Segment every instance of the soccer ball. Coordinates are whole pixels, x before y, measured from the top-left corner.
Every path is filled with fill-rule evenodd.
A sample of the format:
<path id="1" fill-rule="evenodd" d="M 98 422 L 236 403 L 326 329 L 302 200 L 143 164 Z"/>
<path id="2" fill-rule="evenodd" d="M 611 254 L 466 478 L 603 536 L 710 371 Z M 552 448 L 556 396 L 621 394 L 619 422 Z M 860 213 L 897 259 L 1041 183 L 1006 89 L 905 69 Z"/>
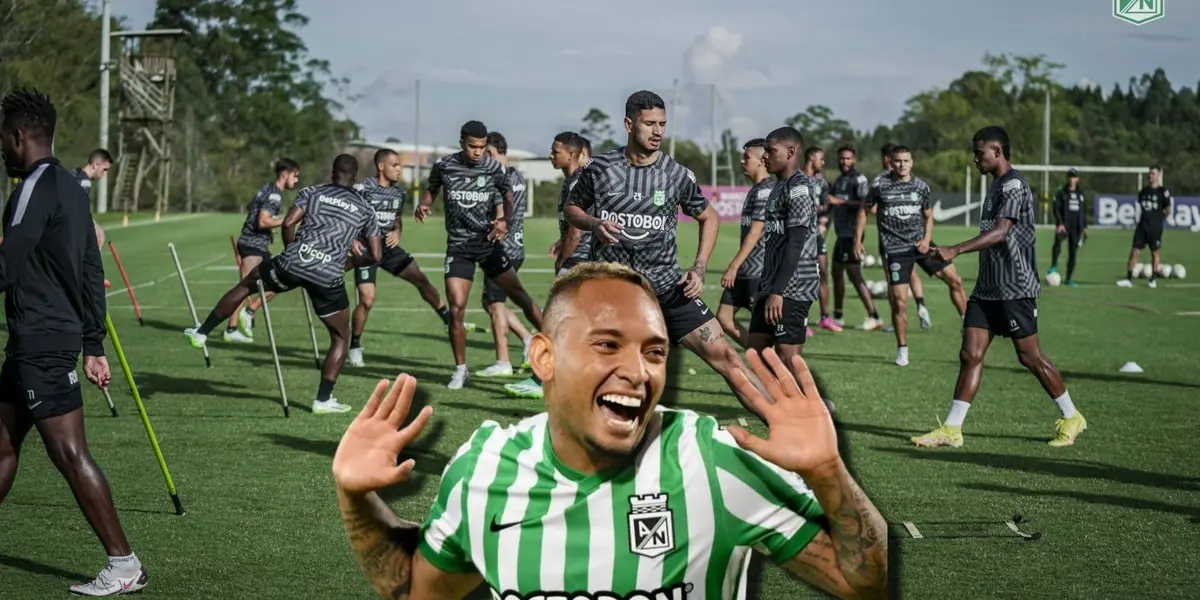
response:
<path id="1" fill-rule="evenodd" d="M 1173 273 L 1176 278 L 1181 279 L 1186 278 L 1186 268 L 1181 264 L 1176 264 L 1173 268 Z"/>
<path id="2" fill-rule="evenodd" d="M 1046 281 L 1050 286 L 1055 287 L 1059 286 L 1062 281 L 1061 275 L 1057 272 L 1053 272 L 1046 275 Z"/>
<path id="3" fill-rule="evenodd" d="M 874 267 L 876 263 L 875 257 L 872 255 L 865 255 L 862 260 L 864 267 Z"/>
<path id="4" fill-rule="evenodd" d="M 1152 270 L 1152 265 L 1145 263 L 1138 263 L 1134 269 L 1134 278 L 1148 278 Z"/>
<path id="5" fill-rule="evenodd" d="M 887 296 L 887 283 L 884 281 L 872 281 L 867 283 L 871 293 L 874 298 L 882 298 Z"/>
<path id="6" fill-rule="evenodd" d="M 1169 278 L 1173 271 L 1173 266 L 1168 264 L 1166 265 L 1160 265 L 1159 271 L 1158 275 L 1163 278 Z"/>

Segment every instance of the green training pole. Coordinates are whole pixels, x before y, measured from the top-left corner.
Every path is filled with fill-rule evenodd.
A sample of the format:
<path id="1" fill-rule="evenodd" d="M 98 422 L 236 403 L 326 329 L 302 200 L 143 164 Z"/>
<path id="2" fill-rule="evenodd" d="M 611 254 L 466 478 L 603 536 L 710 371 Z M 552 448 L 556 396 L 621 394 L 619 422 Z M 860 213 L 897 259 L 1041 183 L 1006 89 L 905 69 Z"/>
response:
<path id="1" fill-rule="evenodd" d="M 169 494 L 174 505 L 177 515 L 184 515 L 185 511 L 179 497 L 142 400 L 141 396 L 122 348 L 114 326 L 108 313 L 106 312 L 105 323 L 108 335 L 116 353 L 127 382 L 130 388 L 147 434 L 151 443 L 168 488 Z"/>

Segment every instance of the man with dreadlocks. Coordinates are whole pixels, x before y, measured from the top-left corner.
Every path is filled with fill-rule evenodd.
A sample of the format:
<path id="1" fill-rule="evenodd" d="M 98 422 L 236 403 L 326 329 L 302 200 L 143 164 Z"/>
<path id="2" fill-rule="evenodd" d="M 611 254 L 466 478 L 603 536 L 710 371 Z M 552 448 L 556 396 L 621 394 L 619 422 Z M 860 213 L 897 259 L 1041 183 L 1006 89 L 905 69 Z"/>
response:
<path id="1" fill-rule="evenodd" d="M 89 596 L 108 596 L 136 591 L 148 585 L 148 577 L 122 530 L 105 476 L 92 457 L 85 438 L 81 388 L 75 367 L 82 348 L 85 377 L 105 390 L 112 376 L 104 354 L 105 312 L 104 274 L 87 192 L 51 153 L 57 112 L 48 97 L 36 92 L 16 91 L 0 100 L 0 151 L 8 175 L 22 180 L 8 201 L 3 217 L 4 242 L 0 245 L 0 292 L 4 292 L 8 340 L 0 376 L 0 503 L 7 496 L 15 476 L 20 448 L 30 429 L 36 427 L 55 466 L 64 475 L 84 515 L 108 553 L 108 563 L 92 582 L 70 586 L 73 593 Z"/>

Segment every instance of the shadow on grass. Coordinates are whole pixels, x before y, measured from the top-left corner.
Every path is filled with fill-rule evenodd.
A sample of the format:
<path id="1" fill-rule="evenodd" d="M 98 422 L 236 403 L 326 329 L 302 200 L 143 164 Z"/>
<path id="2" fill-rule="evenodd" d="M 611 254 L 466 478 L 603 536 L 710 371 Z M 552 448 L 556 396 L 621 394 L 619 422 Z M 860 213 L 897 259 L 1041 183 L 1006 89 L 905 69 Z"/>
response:
<path id="1" fill-rule="evenodd" d="M 60 509 L 70 511 L 75 514 L 79 514 L 79 507 L 75 504 L 52 503 L 42 502 L 32 502 L 6 501 L 6 504 L 10 504 L 18 506 Z M 167 509 L 159 510 L 139 508 L 131 508 L 124 506 L 117 506 L 118 513 L 133 513 L 159 515 L 175 515 L 174 509 Z M 164 493 L 163 497 L 164 503 L 169 505 L 170 501 L 168 497 Z"/>
<path id="2" fill-rule="evenodd" d="M 1066 499 L 1068 500 L 1140 510 L 1147 510 L 1185 516 L 1194 524 L 1200 524 L 1200 507 L 1171 504 L 1158 501 L 1103 494 L 1064 490 L 1040 490 L 980 483 L 964 483 L 959 486 L 970 490 L 1017 495 L 1025 497 L 1037 496 Z"/>
<path id="3" fill-rule="evenodd" d="M 494 351 L 495 345 L 491 333 L 468 333 L 466 337 L 466 346 L 477 350 Z M 447 334 L 434 334 L 418 332 L 408 332 L 404 334 L 405 338 L 417 338 L 435 341 L 446 346 L 447 351 L 449 351 L 449 339 Z M 485 339 L 478 336 L 487 336 Z"/>
<path id="4" fill-rule="evenodd" d="M 927 430 L 918 430 L 891 428 L 859 423 L 841 423 L 841 427 L 845 430 L 885 438 L 901 440 L 908 445 L 912 436 L 926 433 Z M 1008 439 L 1044 443 L 1048 438 L 1044 436 L 1040 437 L 1005 434 L 991 434 L 970 432 L 969 436 L 974 437 L 1000 439 Z"/>
<path id="5" fill-rule="evenodd" d="M 240 384 L 223 381 L 173 376 L 159 373 L 143 372 L 135 375 L 135 380 L 143 400 L 151 400 L 156 394 L 173 395 L 187 395 L 258 400 L 265 400 L 278 403 L 278 396 L 245 391 L 246 386 Z"/>
<path id="6" fill-rule="evenodd" d="M 450 401 L 441 401 L 435 407 L 435 415 L 438 407 L 442 406 L 459 410 L 480 411 L 490 413 L 498 417 L 522 420 L 536 415 L 545 410 L 543 408 L 531 409 L 501 403 L 493 404 L 474 404 L 466 402 Z M 518 402 L 522 401 L 504 396 L 511 402 Z"/>
<path id="7" fill-rule="evenodd" d="M 35 574 L 60 578 L 66 580 L 74 580 L 82 583 L 90 580 L 93 576 L 86 575 L 62 569 L 27 559 L 4 554 L 0 554 L 0 565 Z"/>

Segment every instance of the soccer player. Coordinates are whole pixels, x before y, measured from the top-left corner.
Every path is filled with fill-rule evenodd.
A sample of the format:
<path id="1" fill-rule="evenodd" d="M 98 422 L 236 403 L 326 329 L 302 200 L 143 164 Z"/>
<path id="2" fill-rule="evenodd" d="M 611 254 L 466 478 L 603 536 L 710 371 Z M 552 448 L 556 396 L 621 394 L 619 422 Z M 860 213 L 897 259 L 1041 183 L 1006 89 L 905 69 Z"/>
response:
<path id="1" fill-rule="evenodd" d="M 258 190 L 246 207 L 247 214 L 240 234 L 235 243 L 235 247 L 240 259 L 240 277 L 244 278 L 259 265 L 271 258 L 270 248 L 274 238 L 274 230 L 282 225 L 281 208 L 283 191 L 294 189 L 299 180 L 300 167 L 293 159 L 282 158 L 275 164 L 275 179 Z M 255 310 L 247 303 L 231 317 L 223 334 L 223 340 L 227 342 L 249 343 L 254 341 L 252 327 Z M 267 301 L 274 295 L 268 292 Z"/>
<path id="2" fill-rule="evenodd" d="M 379 385 L 339 442 L 332 469 L 342 522 L 361 570 L 379 597 L 415 600 L 459 600 L 484 583 L 494 597 L 507 599 L 731 599 L 745 596 L 743 579 L 753 549 L 815 586 L 839 597 L 882 599 L 887 595 L 887 533 L 886 522 L 848 472 L 838 452 L 835 431 L 803 361 L 795 360 L 799 382 L 772 351 L 746 356 L 767 390 L 760 394 L 740 367 L 734 374 L 737 386 L 766 414 L 770 437 L 761 439 L 734 425 L 725 430 L 713 418 L 657 406 L 667 379 L 668 329 L 651 286 L 630 269 L 615 264 L 585 263 L 555 280 L 546 309 L 546 327 L 531 343 L 531 363 L 546 382 L 546 411 L 507 428 L 489 420 L 481 425 L 445 468 L 437 496 L 427 516 L 402 521 L 379 497 L 376 491 L 405 481 L 416 463 L 396 459 L 431 420 L 432 408 L 426 407 L 403 429 L 417 383 L 407 374 Z"/>
<path id="3" fill-rule="evenodd" d="M 525 257 L 523 230 L 527 200 L 526 180 L 520 172 L 508 163 L 506 138 L 499 132 L 493 131 L 488 133 L 486 151 L 491 158 L 501 164 L 508 179 L 507 185 L 512 194 L 512 212 L 508 221 L 508 232 L 501 242 L 503 249 L 510 261 L 514 272 L 519 272 Z M 508 295 L 490 278 L 486 278 L 482 298 L 484 310 L 490 315 L 496 348 L 497 363 L 475 374 L 483 378 L 512 376 L 514 372 L 510 358 L 507 342 L 508 333 L 513 331 L 526 349 L 532 336 L 512 311 L 505 304 Z M 525 352 L 520 367 L 526 368 Z"/>
<path id="4" fill-rule="evenodd" d="M 52 153 L 57 111 L 48 97 L 37 92 L 15 91 L 0 100 L 0 151 L 8 176 L 22 179 L 8 200 L 3 214 L 4 243 L 0 245 L 0 290 L 6 294 L 5 310 L 8 341 L 0 377 L 0 503 L 12 487 L 23 442 L 31 429 L 36 428 L 52 463 L 66 480 L 82 512 L 107 553 L 108 563 L 92 582 L 70 586 L 72 593 L 89 596 L 108 596 L 140 590 L 148 585 L 148 576 L 122 529 L 105 476 L 90 453 L 85 434 L 82 394 L 76 369 L 82 347 L 84 375 L 93 383 L 106 390 L 112 376 L 104 352 L 106 306 L 103 267 L 91 217 L 89 197 Z"/>
<path id="5" fill-rule="evenodd" d="M 924 303 L 923 283 L 917 273 L 913 272 L 910 281 L 910 288 L 917 306 L 921 329 L 929 329 L 931 325 L 931 317 Z M 872 192 L 878 187 L 883 179 L 890 176 L 892 172 L 892 155 L 897 145 L 890 143 L 886 143 L 881 148 L 881 159 L 884 170 L 872 181 Z M 883 332 L 895 333 L 895 323 L 889 323 L 883 328 Z M 872 206 L 872 214 L 876 214 L 879 206 Z M 879 251 L 881 258 L 885 251 L 881 245 Z"/>
<path id="6" fill-rule="evenodd" d="M 816 236 L 818 241 L 819 292 L 819 307 L 821 316 L 818 324 L 820 328 L 835 332 L 843 331 L 842 326 L 835 323 L 828 312 L 829 298 L 828 255 L 826 241 L 828 218 L 827 214 L 830 207 L 829 191 L 830 185 L 824 175 L 825 155 L 823 148 L 813 146 L 806 149 L 802 170 L 809 179 L 814 192 L 814 200 L 818 207 Z M 807 335 L 811 337 L 812 333 L 811 328 L 807 328 Z"/>
<path id="7" fill-rule="evenodd" d="M 1137 262 L 1141 250 L 1149 245 L 1152 256 L 1152 269 L 1147 285 L 1151 288 L 1157 288 L 1156 278 L 1160 268 L 1160 252 L 1162 236 L 1166 219 L 1170 215 L 1172 202 L 1170 190 L 1160 185 L 1161 169 L 1157 164 L 1149 168 L 1149 184 L 1139 192 L 1138 200 L 1140 214 L 1128 263 L 1126 278 L 1117 282 L 1119 287 L 1132 287 L 1133 283 L 1132 271 Z"/>
<path id="8" fill-rule="evenodd" d="M 856 252 L 857 215 L 870 193 L 870 185 L 866 177 L 855 169 L 856 151 L 852 146 L 844 145 L 838 149 L 839 169 L 841 173 L 834 183 L 829 200 L 836 239 L 834 249 L 832 267 L 834 299 L 834 321 L 839 325 L 843 325 L 843 310 L 845 295 L 845 277 L 848 276 L 868 315 L 860 329 L 870 331 L 884 327 L 862 275 L 861 262 Z"/>
<path id="9" fill-rule="evenodd" d="M 72 172 L 81 187 L 89 193 L 93 185 L 93 181 L 97 181 L 105 176 L 111 168 L 113 161 L 111 154 L 105 149 L 97 148 L 91 152 L 86 165 Z M 105 231 L 93 220 L 98 245 L 102 247 L 105 241 Z"/>
<path id="10" fill-rule="evenodd" d="M 1079 175 L 1077 169 L 1068 169 L 1066 185 L 1057 189 L 1053 201 L 1053 209 L 1056 225 L 1055 239 L 1052 248 L 1052 263 L 1047 274 L 1056 273 L 1063 240 L 1069 242 L 1066 285 L 1073 288 L 1078 285 L 1073 276 L 1075 271 L 1077 251 L 1087 233 L 1086 210 L 1086 196 L 1079 186 Z"/>
<path id="11" fill-rule="evenodd" d="M 221 298 L 200 327 L 185 330 L 185 335 L 193 347 L 203 348 L 211 331 L 235 312 L 240 304 L 256 291 L 260 279 L 266 290 L 277 294 L 301 287 L 311 300 L 314 311 L 328 330 L 331 342 L 321 369 L 321 378 L 312 408 L 313 414 L 345 413 L 352 408 L 337 401 L 332 392 L 346 359 L 350 329 L 349 302 L 344 280 L 351 252 L 362 253 L 355 242 L 364 238 L 370 262 L 378 262 L 383 254 L 376 216 L 370 204 L 353 188 L 358 172 L 358 162 L 353 156 L 342 154 L 333 161 L 331 183 L 310 186 L 301 190 L 282 223 L 285 246 L 283 252 L 259 264 Z"/>
<path id="12" fill-rule="evenodd" d="M 1062 416 L 1056 423 L 1056 435 L 1048 444 L 1055 447 L 1071 445 L 1086 427 L 1085 418 L 1074 406 L 1059 372 L 1040 348 L 1037 333 L 1037 299 L 1040 293 L 1035 247 L 1036 238 L 1033 194 L 1025 177 L 1011 166 L 1009 136 L 1001 126 L 988 126 L 976 132 L 973 138 L 974 161 L 980 172 L 994 177 L 985 197 L 980 223 L 981 235 L 956 245 L 933 249 L 935 259 L 948 262 L 964 253 L 979 252 L 979 274 L 964 317 L 959 372 L 949 413 L 944 423 L 930 433 L 911 438 L 917 446 L 943 446 L 962 447 L 962 423 L 980 385 L 984 359 L 988 348 L 995 335 L 1011 338 L 1020 363 L 1031 371 L 1061 410 Z"/>
<path id="13" fill-rule="evenodd" d="M 401 166 L 397 152 L 389 149 L 379 149 L 373 158 L 377 175 L 365 179 L 354 186 L 375 211 L 380 234 L 383 238 L 383 258 L 376 264 L 360 264 L 354 269 L 357 292 L 357 303 L 351 318 L 351 334 L 347 361 L 351 366 L 360 367 L 365 365 L 361 340 L 369 314 L 375 303 L 377 274 L 380 269 L 413 285 L 422 298 L 448 327 L 450 322 L 450 312 L 437 290 L 411 255 L 399 245 L 403 228 L 402 215 L 406 194 L 400 180 Z"/>
<path id="14" fill-rule="evenodd" d="M 741 163 L 743 174 L 753 183 L 744 200 L 740 225 L 740 248 L 721 277 L 721 285 L 724 289 L 717 312 L 717 319 L 725 333 L 743 347 L 748 347 L 748 329 L 736 320 L 736 313 L 740 308 L 753 311 L 764 264 L 764 246 L 762 242 L 765 224 L 767 201 L 775 182 L 765 165 L 763 158 L 767 144 L 767 139 L 757 138 L 749 141 L 744 145 Z"/>
<path id="15" fill-rule="evenodd" d="M 514 208 L 510 181 L 502 165 L 486 153 L 488 130 L 482 122 L 471 120 L 460 128 L 460 151 L 442 158 L 431 169 L 422 198 L 415 211 L 416 220 L 424 223 L 430 212 L 430 207 L 443 188 L 446 213 L 447 248 L 445 263 L 445 285 L 452 316 L 449 334 L 456 367 L 447 388 L 460 390 L 470 378 L 465 356 L 466 345 L 464 321 L 466 306 L 477 265 L 508 296 L 519 306 L 535 329 L 541 329 L 541 311 L 527 293 L 500 242 L 508 232 L 508 222 Z"/>
<path id="16" fill-rule="evenodd" d="M 895 363 L 905 367 L 909 362 L 907 342 L 907 317 L 906 312 L 908 289 L 915 265 L 919 265 L 927 274 L 937 277 L 947 284 L 952 301 L 961 317 L 966 309 L 966 299 L 961 278 L 952 264 L 932 258 L 928 253 L 932 245 L 933 221 L 930 200 L 930 188 L 923 180 L 912 175 L 912 152 L 905 146 L 894 146 L 891 162 L 892 173 L 882 178 L 859 212 L 855 237 L 857 255 L 862 257 L 867 208 L 877 209 L 877 222 L 884 266 L 888 273 L 889 299 L 898 348 Z"/>
<path id="17" fill-rule="evenodd" d="M 624 125 L 628 134 L 627 145 L 594 157 L 569 196 L 565 216 L 572 226 L 593 232 L 591 260 L 626 264 L 649 279 L 660 302 L 672 344 L 682 344 L 696 354 L 733 386 L 732 372 L 742 365 L 719 323 L 701 298 L 708 261 L 717 239 L 720 220 L 702 192 L 693 172 L 659 150 L 666 128 L 666 106 L 660 95 L 645 90 L 633 93 L 626 101 Z M 677 216 L 680 209 L 699 223 L 699 245 L 693 266 L 681 275 L 676 248 Z M 739 395 L 748 408 L 749 400 Z"/>
<path id="18" fill-rule="evenodd" d="M 822 189 L 801 167 L 808 163 L 801 133 L 792 127 L 781 127 L 768 134 L 764 161 L 766 168 L 777 179 L 767 200 L 764 243 L 765 249 L 765 262 L 759 294 L 751 319 L 749 331 L 749 347 L 760 352 L 772 346 L 786 364 L 792 364 L 793 357 L 798 357 L 811 330 L 807 327 L 811 305 L 819 296 L 818 248 L 821 242 L 817 224 L 819 206 L 815 199 Z"/>

